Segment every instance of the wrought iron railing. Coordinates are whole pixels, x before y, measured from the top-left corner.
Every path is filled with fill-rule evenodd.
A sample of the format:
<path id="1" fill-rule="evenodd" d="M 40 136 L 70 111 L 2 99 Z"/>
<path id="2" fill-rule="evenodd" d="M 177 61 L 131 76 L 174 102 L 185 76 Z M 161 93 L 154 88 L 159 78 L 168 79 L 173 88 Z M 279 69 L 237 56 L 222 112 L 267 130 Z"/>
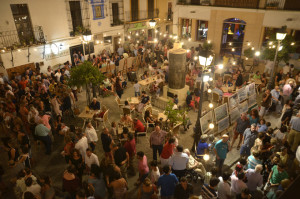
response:
<path id="1" fill-rule="evenodd" d="M 125 21 L 127 22 L 131 22 L 145 20 L 147 19 L 158 18 L 159 13 L 159 9 L 155 9 L 152 11 L 147 10 L 143 10 L 137 11 L 139 10 L 133 11 L 129 11 L 125 12 Z"/>
<path id="2" fill-rule="evenodd" d="M 0 32 L 0 48 L 15 48 L 22 47 L 30 45 L 34 45 L 41 44 L 45 43 L 45 39 L 43 31 L 41 26 L 34 26 L 32 30 L 28 30 L 28 32 L 24 34 L 24 32 L 19 32 L 19 34 L 17 30 L 6 31 Z M 22 36 L 24 35 L 32 35 L 30 36 Z"/>
<path id="3" fill-rule="evenodd" d="M 286 0 L 189 0 L 191 1 L 183 0 L 177 0 L 177 4 L 180 5 L 195 5 L 208 6 L 227 7 L 240 8 L 261 9 L 267 9 L 286 10 L 300 10 L 300 1 Z"/>

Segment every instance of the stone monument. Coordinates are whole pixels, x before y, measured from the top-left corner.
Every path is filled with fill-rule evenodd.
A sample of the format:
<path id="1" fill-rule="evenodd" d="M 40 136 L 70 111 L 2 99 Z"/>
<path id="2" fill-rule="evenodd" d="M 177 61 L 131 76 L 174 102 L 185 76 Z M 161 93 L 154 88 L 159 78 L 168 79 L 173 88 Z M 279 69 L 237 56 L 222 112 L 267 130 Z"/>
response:
<path id="1" fill-rule="evenodd" d="M 167 101 L 172 100 L 172 99 L 176 94 L 178 97 L 179 101 L 178 105 L 183 106 L 185 103 L 186 96 L 189 89 L 189 88 L 190 87 L 185 84 L 185 78 L 187 70 L 186 65 L 186 50 L 182 48 L 181 44 L 179 43 L 174 43 L 174 48 L 169 51 L 169 74 L 168 85 L 163 86 L 163 95 L 162 100 Z"/>

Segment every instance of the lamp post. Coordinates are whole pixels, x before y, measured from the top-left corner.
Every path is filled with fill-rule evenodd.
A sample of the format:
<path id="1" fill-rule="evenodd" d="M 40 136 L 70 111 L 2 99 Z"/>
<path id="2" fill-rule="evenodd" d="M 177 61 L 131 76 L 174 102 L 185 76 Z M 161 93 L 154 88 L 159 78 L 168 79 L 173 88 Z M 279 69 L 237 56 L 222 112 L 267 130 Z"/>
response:
<path id="1" fill-rule="evenodd" d="M 272 72 L 271 71 L 271 76 L 268 83 L 268 87 L 269 89 L 273 89 L 275 84 L 275 74 L 277 70 L 278 65 L 276 65 L 277 55 L 278 57 L 278 51 L 280 51 L 280 45 L 282 41 L 286 36 L 287 33 L 285 31 L 283 26 L 281 29 L 282 30 L 279 30 L 276 34 L 277 45 L 274 59 L 274 66 Z"/>
<path id="2" fill-rule="evenodd" d="M 199 58 L 200 65 L 204 66 L 203 71 L 201 78 L 200 98 L 198 111 L 197 120 L 194 129 L 194 142 L 191 151 L 194 151 L 195 147 L 198 144 L 200 137 L 202 134 L 200 123 L 200 118 L 202 115 L 202 106 L 203 100 L 204 86 L 205 82 L 208 82 L 210 78 L 208 72 L 207 74 L 208 70 L 207 66 L 210 66 L 212 62 L 213 58 L 210 54 L 208 57 L 208 53 L 204 53 L 206 54 L 203 56 L 200 55 Z M 209 128 L 214 128 L 213 124 L 209 124 Z"/>
<path id="3" fill-rule="evenodd" d="M 91 31 L 86 31 L 83 35 L 83 39 L 86 43 L 87 42 L 88 46 L 89 58 L 90 56 L 90 42 L 92 39 L 92 35 Z"/>

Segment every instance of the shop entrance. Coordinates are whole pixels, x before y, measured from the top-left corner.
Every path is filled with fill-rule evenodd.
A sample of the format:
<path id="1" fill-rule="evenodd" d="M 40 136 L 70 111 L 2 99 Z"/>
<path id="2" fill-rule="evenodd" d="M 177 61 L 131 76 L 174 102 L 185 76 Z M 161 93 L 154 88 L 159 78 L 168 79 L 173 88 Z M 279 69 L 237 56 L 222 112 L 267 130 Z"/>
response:
<path id="1" fill-rule="evenodd" d="M 231 54 L 240 55 L 242 54 L 242 50 L 244 38 L 246 22 L 237 18 L 230 18 L 225 20 L 224 19 L 223 25 L 221 42 L 221 46 L 220 55 L 222 56 L 227 53 Z"/>

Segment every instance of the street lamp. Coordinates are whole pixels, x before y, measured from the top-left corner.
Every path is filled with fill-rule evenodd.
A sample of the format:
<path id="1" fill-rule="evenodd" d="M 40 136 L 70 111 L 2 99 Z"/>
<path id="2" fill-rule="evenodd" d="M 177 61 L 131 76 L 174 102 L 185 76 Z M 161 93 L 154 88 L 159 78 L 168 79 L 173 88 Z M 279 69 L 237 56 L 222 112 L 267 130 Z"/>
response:
<path id="1" fill-rule="evenodd" d="M 194 141 L 193 146 L 191 150 L 194 151 L 195 144 L 196 145 L 197 145 L 201 135 L 202 135 L 202 133 L 200 123 L 200 118 L 202 115 L 202 110 L 204 87 L 205 82 L 208 82 L 210 78 L 208 71 L 208 66 L 212 65 L 213 57 L 209 52 L 204 52 L 204 54 L 200 54 L 199 57 L 199 62 L 203 67 L 202 79 L 201 83 L 200 98 L 199 106 L 197 119 L 194 130 L 195 137 L 194 135 Z M 208 125 L 210 129 L 214 128 L 213 124 L 212 123 Z"/>
<path id="2" fill-rule="evenodd" d="M 280 47 L 282 40 L 284 40 L 287 34 L 285 31 L 285 27 L 282 27 L 276 34 L 277 45 L 274 59 L 274 65 L 273 69 L 271 73 L 271 76 L 268 83 L 268 88 L 271 89 L 274 87 L 275 83 L 275 74 L 277 70 L 278 65 L 276 65 L 277 55 L 278 57 L 278 51 L 282 50 L 280 48 Z"/>
<path id="3" fill-rule="evenodd" d="M 156 26 L 156 21 L 153 19 L 152 18 L 149 22 L 150 27 L 153 28 Z"/>
<path id="4" fill-rule="evenodd" d="M 92 39 L 92 35 L 91 31 L 86 31 L 83 35 L 83 40 L 88 44 L 89 54 L 89 59 L 90 57 L 90 42 Z"/>

